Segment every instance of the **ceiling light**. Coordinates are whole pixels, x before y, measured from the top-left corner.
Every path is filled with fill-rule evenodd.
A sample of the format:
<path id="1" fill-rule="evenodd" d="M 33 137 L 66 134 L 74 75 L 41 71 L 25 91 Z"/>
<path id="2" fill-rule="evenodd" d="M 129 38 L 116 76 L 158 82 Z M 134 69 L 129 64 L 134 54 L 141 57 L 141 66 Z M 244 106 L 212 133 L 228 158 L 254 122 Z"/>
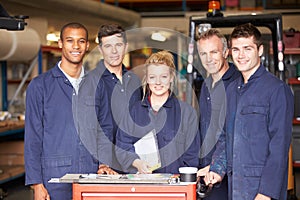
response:
<path id="1" fill-rule="evenodd" d="M 151 39 L 153 40 L 162 42 L 166 41 L 166 37 L 159 32 L 154 32 L 153 34 L 152 32 Z"/>
<path id="2" fill-rule="evenodd" d="M 211 24 L 207 23 L 201 23 L 203 24 L 199 24 L 198 29 L 198 31 L 200 34 L 209 30 L 210 28 L 211 30 Z"/>
<path id="3" fill-rule="evenodd" d="M 58 36 L 54 33 L 48 33 L 46 37 L 47 41 L 57 42 L 59 40 L 59 36 Z"/>

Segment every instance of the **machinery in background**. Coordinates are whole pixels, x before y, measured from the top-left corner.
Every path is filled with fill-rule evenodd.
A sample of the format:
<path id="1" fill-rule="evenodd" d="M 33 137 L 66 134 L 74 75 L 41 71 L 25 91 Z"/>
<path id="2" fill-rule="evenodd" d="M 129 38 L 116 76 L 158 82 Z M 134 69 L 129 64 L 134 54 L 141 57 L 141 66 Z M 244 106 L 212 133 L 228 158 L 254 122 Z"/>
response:
<path id="1" fill-rule="evenodd" d="M 28 18 L 28 16 L 21 16 L 23 15 L 17 16 L 10 16 L 0 3 L 0 29 L 5 29 L 9 31 L 20 31 L 24 30 L 24 29 L 27 24 L 24 20 Z M 4 199 L 8 194 L 6 190 L 1 188 L 0 189 L 0 199 Z M 4 173 L 3 172 L 2 168 L 1 170 L 0 168 L 0 174 Z"/>
<path id="2" fill-rule="evenodd" d="M 238 15 L 219 17 L 220 16 L 212 17 L 208 17 L 190 16 L 190 30 L 189 34 L 191 38 L 196 38 L 200 33 L 202 31 L 210 27 L 215 28 L 233 28 L 238 25 L 246 23 L 251 23 L 258 27 L 264 27 L 269 29 L 271 33 L 272 48 L 273 56 L 274 68 L 276 72 L 278 72 L 279 77 L 281 80 L 285 80 L 284 72 L 284 68 L 283 55 L 284 48 L 282 36 L 282 18 L 281 14 L 261 14 L 257 15 Z M 200 71 L 199 67 L 194 65 L 194 68 Z"/>
<path id="3" fill-rule="evenodd" d="M 7 12 L 0 3 L 0 29 L 6 29 L 12 31 L 17 31 L 24 30 L 24 29 L 27 24 L 24 20 L 28 18 L 28 16 L 18 15 L 20 16 L 10 16 Z"/>

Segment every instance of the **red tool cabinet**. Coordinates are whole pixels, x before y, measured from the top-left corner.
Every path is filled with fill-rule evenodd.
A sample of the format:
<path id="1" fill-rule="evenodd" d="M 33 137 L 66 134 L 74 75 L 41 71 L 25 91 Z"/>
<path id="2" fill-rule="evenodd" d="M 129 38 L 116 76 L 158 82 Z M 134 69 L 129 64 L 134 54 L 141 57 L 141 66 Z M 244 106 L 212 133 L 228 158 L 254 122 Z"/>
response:
<path id="1" fill-rule="evenodd" d="M 196 184 L 181 185 L 155 184 L 91 184 L 73 183 L 73 200 L 120 200 L 170 200 L 168 199 L 177 200 L 196 200 Z"/>

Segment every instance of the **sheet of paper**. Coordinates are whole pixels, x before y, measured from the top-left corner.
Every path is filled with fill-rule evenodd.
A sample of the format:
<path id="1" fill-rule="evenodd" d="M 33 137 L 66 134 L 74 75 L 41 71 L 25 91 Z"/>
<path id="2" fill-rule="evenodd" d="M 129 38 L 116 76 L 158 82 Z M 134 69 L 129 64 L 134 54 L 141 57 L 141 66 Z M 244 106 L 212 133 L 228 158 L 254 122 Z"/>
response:
<path id="1" fill-rule="evenodd" d="M 148 133 L 134 144 L 135 150 L 136 153 L 140 156 L 141 160 L 143 160 L 147 162 L 150 166 L 150 170 L 153 171 L 161 167 L 161 163 L 160 158 L 157 141 L 155 128 L 153 130 Z"/>

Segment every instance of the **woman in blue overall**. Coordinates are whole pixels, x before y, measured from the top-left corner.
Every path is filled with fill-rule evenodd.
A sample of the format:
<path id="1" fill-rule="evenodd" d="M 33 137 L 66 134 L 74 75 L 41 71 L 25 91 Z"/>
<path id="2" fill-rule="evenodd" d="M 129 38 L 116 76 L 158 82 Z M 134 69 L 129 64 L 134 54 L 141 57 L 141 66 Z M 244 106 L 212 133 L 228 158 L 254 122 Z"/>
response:
<path id="1" fill-rule="evenodd" d="M 116 151 L 117 158 L 122 165 L 123 171 L 129 173 L 179 173 L 178 167 L 189 166 L 198 167 L 198 155 L 200 147 L 198 129 L 198 119 L 196 110 L 190 105 L 177 99 L 174 94 L 175 77 L 175 67 L 172 54 L 166 51 L 161 51 L 151 55 L 146 61 L 146 73 L 142 82 L 143 86 L 144 96 L 143 100 L 134 104 L 129 114 L 122 123 L 117 132 L 116 142 L 117 146 Z M 135 145 L 142 138 L 146 135 L 151 133 L 156 143 L 158 161 L 153 164 L 151 159 L 144 159 L 136 152 Z M 147 152 L 150 149 L 143 149 Z M 148 157 L 152 154 L 150 151 Z"/>

